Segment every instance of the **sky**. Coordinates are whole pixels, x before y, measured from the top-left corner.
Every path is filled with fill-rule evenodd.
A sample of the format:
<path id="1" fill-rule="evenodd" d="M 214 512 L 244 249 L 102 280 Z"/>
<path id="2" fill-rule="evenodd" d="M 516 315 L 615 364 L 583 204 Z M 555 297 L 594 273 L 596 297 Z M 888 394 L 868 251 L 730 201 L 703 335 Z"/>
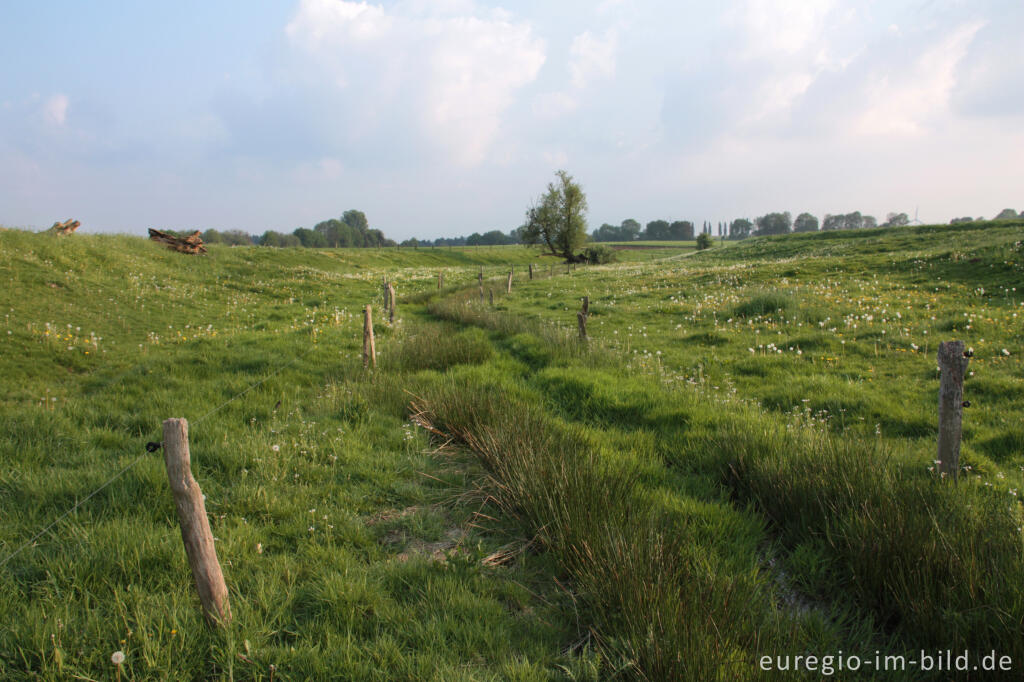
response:
<path id="1" fill-rule="evenodd" d="M 589 229 L 630 218 L 717 222 L 778 211 L 816 214 L 905 212 L 923 222 L 946 222 L 957 216 L 991 217 L 1006 207 L 1024 210 L 1024 6 L 1023 0 L 738 0 L 729 2 L 405 0 L 375 3 L 340 0 L 121 2 L 3 2 L 0 14 L 0 225 L 41 229 L 66 218 L 79 219 L 83 231 L 143 234 L 147 228 L 293 231 L 355 208 L 392 239 L 427 238 L 514 229 L 560 168 L 568 171 L 587 193 Z"/>

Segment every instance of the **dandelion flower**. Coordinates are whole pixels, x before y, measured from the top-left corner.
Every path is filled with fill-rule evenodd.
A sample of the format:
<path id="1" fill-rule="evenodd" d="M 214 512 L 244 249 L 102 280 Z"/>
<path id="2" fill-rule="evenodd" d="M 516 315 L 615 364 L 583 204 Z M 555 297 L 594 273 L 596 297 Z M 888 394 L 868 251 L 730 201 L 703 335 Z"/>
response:
<path id="1" fill-rule="evenodd" d="M 114 665 L 120 666 L 124 662 L 125 658 L 125 654 L 121 651 L 116 651 L 111 655 L 111 660 Z"/>
<path id="2" fill-rule="evenodd" d="M 272 451 L 277 452 L 280 450 L 280 446 L 275 444 L 271 446 Z"/>

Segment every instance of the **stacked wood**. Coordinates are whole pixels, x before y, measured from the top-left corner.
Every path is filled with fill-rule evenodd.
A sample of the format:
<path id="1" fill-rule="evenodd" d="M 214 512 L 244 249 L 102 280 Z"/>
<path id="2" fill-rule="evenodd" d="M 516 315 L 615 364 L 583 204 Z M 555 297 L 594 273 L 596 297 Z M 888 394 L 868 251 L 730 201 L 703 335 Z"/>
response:
<path id="1" fill-rule="evenodd" d="M 58 235 L 69 235 L 76 231 L 80 224 L 78 220 L 69 219 L 64 222 L 55 222 L 50 230 Z"/>
<path id="2" fill-rule="evenodd" d="M 149 228 L 149 239 L 165 244 L 168 248 L 182 253 L 193 254 L 207 253 L 207 250 L 200 236 L 200 231 L 196 231 L 185 237 L 178 237 L 168 233 L 151 228 Z"/>

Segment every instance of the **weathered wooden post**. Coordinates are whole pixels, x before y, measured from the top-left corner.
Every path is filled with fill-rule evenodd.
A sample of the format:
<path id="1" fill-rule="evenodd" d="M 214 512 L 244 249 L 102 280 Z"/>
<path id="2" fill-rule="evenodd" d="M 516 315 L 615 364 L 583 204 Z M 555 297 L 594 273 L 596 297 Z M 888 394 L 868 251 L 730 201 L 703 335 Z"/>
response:
<path id="1" fill-rule="evenodd" d="M 437 286 L 438 290 L 441 290 L 443 286 L 443 273 L 439 270 L 438 275 Z"/>
<path id="2" fill-rule="evenodd" d="M 566 264 L 566 269 L 567 275 L 570 274 L 570 269 L 571 265 L 567 259 Z"/>
<path id="3" fill-rule="evenodd" d="M 513 273 L 510 269 L 510 271 L 507 278 L 507 294 L 511 293 L 513 274 Z"/>
<path id="4" fill-rule="evenodd" d="M 959 341 L 940 342 L 938 353 L 938 363 L 940 370 L 938 454 L 939 471 L 951 477 L 956 481 L 958 477 L 962 424 L 962 411 L 965 404 L 963 400 L 963 384 L 970 354 L 964 350 L 964 343 Z"/>
<path id="5" fill-rule="evenodd" d="M 589 296 L 584 296 L 582 300 L 582 309 L 577 314 L 579 337 L 582 342 L 586 342 L 588 338 L 587 336 L 586 325 L 587 319 L 589 315 Z"/>
<path id="6" fill-rule="evenodd" d="M 384 301 L 383 302 L 383 308 L 385 313 L 387 312 L 389 303 L 389 283 L 386 276 L 382 276 L 382 285 Z"/>
<path id="7" fill-rule="evenodd" d="M 531 262 L 528 266 L 529 276 L 529 280 L 533 280 L 533 266 Z"/>
<path id="8" fill-rule="evenodd" d="M 365 369 L 371 363 L 376 368 L 375 345 L 372 317 L 372 305 L 367 305 L 364 310 L 364 326 L 363 349 L 363 364 Z"/>
<path id="9" fill-rule="evenodd" d="M 163 444 L 166 469 L 171 490 L 175 501 L 183 542 L 206 620 L 209 624 L 224 627 L 232 620 L 228 594 L 221 567 L 218 561 L 213 538 L 205 508 L 204 495 L 191 473 L 187 420 L 174 418 L 163 421 Z"/>
<path id="10" fill-rule="evenodd" d="M 394 322 L 395 309 L 396 305 L 395 294 L 395 290 L 392 284 L 389 283 L 389 324 L 393 324 Z"/>
<path id="11" fill-rule="evenodd" d="M 478 279 L 480 300 L 481 306 L 484 302 L 484 290 L 483 281 L 482 266 L 480 272 L 478 275 Z"/>
<path id="12" fill-rule="evenodd" d="M 492 307 L 494 303 L 493 290 L 493 289 L 488 288 L 489 298 L 489 303 Z"/>

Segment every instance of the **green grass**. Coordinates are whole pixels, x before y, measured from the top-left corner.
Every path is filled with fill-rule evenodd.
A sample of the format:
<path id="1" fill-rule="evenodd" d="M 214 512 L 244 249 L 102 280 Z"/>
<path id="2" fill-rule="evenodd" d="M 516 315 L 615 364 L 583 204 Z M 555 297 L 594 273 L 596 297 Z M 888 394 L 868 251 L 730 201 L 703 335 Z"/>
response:
<path id="1" fill-rule="evenodd" d="M 0 292 L 3 428 L 0 432 L 0 561 L 77 502 L 77 510 L 8 562 L 0 575 L 0 675 L 13 679 L 113 678 L 112 652 L 126 652 L 125 677 L 211 679 L 769 679 L 755 665 L 762 654 L 912 652 L 924 648 L 994 650 L 1024 661 L 1020 490 L 1024 457 L 1022 377 L 1024 225 L 998 224 L 799 235 L 717 245 L 705 252 L 637 252 L 636 261 L 570 270 L 522 247 L 354 250 L 212 248 L 208 258 L 181 256 L 137 238 L 78 235 L 66 239 L 0 230 L 0 272 L 11 285 Z M 141 448 L 171 415 L 190 419 L 194 473 L 203 488 L 236 619 L 224 632 L 203 626 L 159 456 Z M 955 335 L 973 346 L 959 486 L 933 473 L 937 342 Z M 367 373 L 360 362 L 361 308 L 374 304 L 380 367 Z M 381 277 L 394 281 L 400 298 L 394 326 L 382 319 Z M 576 313 L 583 295 L 590 296 L 589 343 L 576 339 Z M 477 278 L 481 268 L 495 305 L 480 300 Z M 87 501 L 83 498 L 130 464 L 128 471 Z M 512 293 L 504 294 L 508 268 L 516 269 Z"/>

